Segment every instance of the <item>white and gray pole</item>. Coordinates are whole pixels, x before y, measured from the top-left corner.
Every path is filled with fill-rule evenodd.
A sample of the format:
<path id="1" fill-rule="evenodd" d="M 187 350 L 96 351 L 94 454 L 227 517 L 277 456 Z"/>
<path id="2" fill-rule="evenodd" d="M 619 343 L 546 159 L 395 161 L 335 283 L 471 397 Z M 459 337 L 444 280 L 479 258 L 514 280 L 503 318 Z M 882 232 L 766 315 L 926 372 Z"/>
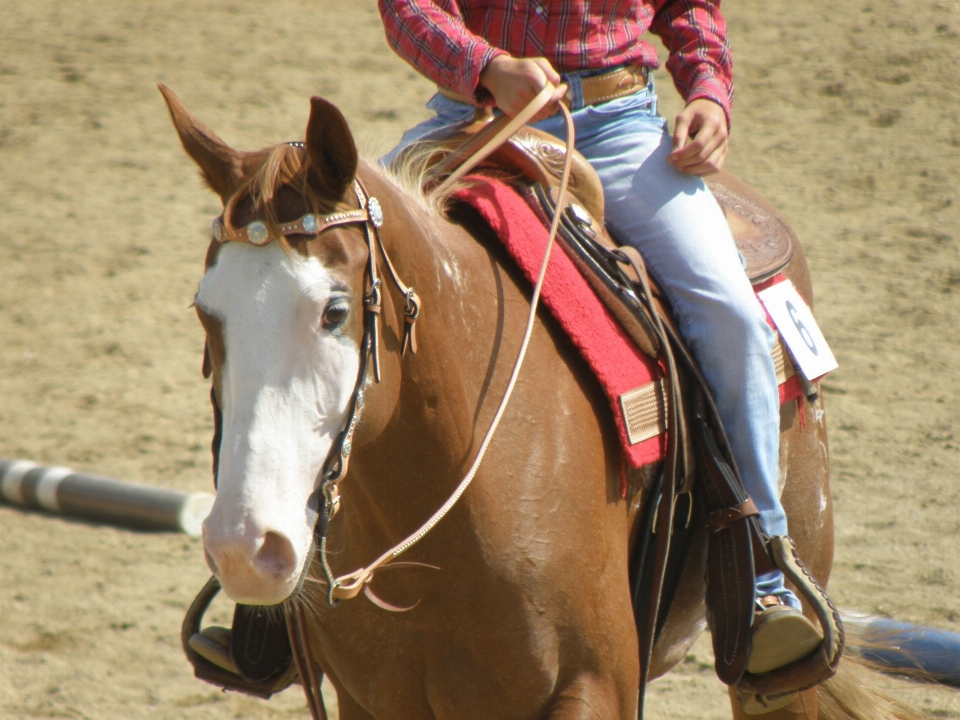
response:
<path id="1" fill-rule="evenodd" d="M 21 507 L 48 511 L 68 516 L 141 529 L 183 532 L 194 537 L 199 535 L 202 522 L 210 512 L 214 498 L 213 494 L 201 492 L 190 493 L 128 482 L 80 473 L 64 467 L 44 467 L 27 460 L 9 460 L 0 458 L 0 500 Z"/>

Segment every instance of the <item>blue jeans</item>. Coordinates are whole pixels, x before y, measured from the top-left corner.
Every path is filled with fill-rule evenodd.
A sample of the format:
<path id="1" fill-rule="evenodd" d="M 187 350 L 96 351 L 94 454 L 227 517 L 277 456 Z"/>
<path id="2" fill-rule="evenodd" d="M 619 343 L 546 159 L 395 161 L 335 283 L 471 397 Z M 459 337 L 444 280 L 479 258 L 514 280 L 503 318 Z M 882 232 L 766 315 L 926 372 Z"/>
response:
<path id="1" fill-rule="evenodd" d="M 716 200 L 700 178 L 679 172 L 665 161 L 673 148 L 666 121 L 657 113 L 657 100 L 652 83 L 638 93 L 597 105 L 583 106 L 579 75 L 573 74 L 563 77 L 570 86 L 577 148 L 596 170 L 604 187 L 607 225 L 618 239 L 635 247 L 669 299 L 684 338 L 699 363 L 714 398 L 746 489 L 757 505 L 767 534 L 787 535 L 787 520 L 778 496 L 779 458 L 779 398 L 771 350 L 775 337 L 745 275 L 728 224 Z M 427 105 L 436 115 L 405 133 L 399 146 L 380 162 L 389 163 L 402 148 L 435 129 L 472 118 L 473 108 L 436 94 Z M 757 596 L 776 594 L 799 606 L 795 598 L 784 588 L 782 574 L 777 572 L 758 577 Z M 560 114 L 537 123 L 536 127 L 565 140 L 566 132 Z"/>

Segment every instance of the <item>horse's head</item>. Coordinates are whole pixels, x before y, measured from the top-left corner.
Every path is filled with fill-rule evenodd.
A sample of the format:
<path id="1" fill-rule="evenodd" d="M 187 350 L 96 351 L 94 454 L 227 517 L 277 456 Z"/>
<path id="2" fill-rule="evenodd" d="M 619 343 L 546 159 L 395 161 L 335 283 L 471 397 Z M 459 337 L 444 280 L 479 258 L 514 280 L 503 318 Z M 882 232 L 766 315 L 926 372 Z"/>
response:
<path id="1" fill-rule="evenodd" d="M 196 296 L 196 309 L 207 336 L 204 371 L 213 377 L 214 396 L 222 418 L 216 503 L 202 527 L 206 560 L 232 600 L 250 604 L 277 604 L 293 593 L 309 559 L 317 508 L 314 497 L 324 463 L 345 423 L 358 375 L 363 327 L 364 270 L 368 255 L 362 223 L 340 225 L 317 235 L 316 219 L 361 206 L 353 187 L 359 161 L 354 142 L 341 112 L 325 101 L 314 97 L 304 143 L 286 144 L 252 153 L 234 151 L 183 107 L 171 91 L 160 86 L 184 147 L 200 168 L 205 180 L 224 202 L 224 211 L 207 254 L 206 271 Z"/>

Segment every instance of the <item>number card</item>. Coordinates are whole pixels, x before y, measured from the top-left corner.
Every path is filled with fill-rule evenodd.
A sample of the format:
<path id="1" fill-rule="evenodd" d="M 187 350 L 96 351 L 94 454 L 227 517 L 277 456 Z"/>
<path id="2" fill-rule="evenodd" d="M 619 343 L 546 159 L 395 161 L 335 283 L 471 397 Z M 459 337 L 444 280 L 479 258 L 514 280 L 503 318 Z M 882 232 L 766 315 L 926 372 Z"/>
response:
<path id="1" fill-rule="evenodd" d="M 808 307 L 789 280 L 785 280 L 761 291 L 758 295 L 771 316 L 799 369 L 807 379 L 815 379 L 837 368 L 838 364 L 827 344 Z"/>

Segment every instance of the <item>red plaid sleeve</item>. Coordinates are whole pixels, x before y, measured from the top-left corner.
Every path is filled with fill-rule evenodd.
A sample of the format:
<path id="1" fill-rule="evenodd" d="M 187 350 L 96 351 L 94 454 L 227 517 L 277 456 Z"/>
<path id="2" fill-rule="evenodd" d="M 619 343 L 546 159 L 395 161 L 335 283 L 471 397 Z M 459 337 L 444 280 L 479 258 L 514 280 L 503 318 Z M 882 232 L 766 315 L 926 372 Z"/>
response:
<path id="1" fill-rule="evenodd" d="M 384 24 L 387 40 L 391 47 L 417 70 L 442 86 L 468 96 L 476 97 L 483 105 L 492 102 L 490 95 L 479 86 L 480 74 L 489 62 L 498 55 L 507 53 L 494 47 L 466 28 L 455 0 L 379 0 L 379 8 Z"/>
<path id="2" fill-rule="evenodd" d="M 729 126 L 733 92 L 732 61 L 726 35 L 726 25 L 719 8 L 720 0 L 660 0 L 650 30 L 661 37 L 670 53 L 666 66 L 672 76 L 677 89 L 687 102 L 700 98 L 707 98 L 717 103 L 724 109 Z"/>

